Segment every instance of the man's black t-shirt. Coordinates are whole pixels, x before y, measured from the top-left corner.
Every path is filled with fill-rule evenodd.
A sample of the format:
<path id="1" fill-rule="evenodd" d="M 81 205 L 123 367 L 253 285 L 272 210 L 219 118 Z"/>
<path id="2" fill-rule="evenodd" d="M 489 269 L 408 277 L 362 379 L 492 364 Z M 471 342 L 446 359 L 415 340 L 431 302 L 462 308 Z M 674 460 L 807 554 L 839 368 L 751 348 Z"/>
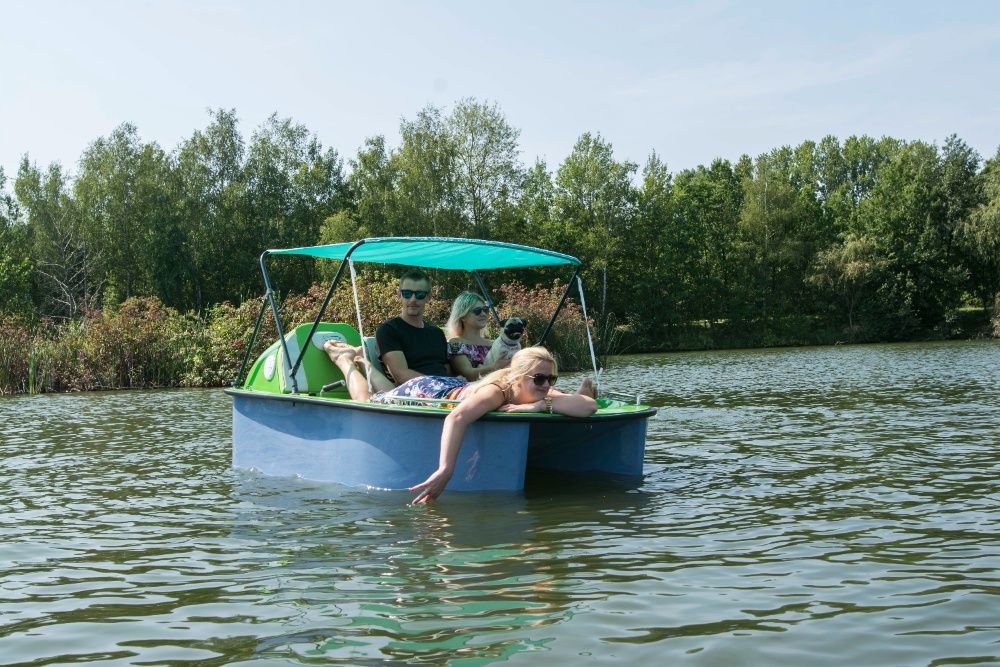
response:
<path id="1" fill-rule="evenodd" d="M 409 368 L 425 375 L 451 375 L 447 365 L 447 341 L 442 329 L 425 323 L 423 328 L 417 328 L 407 323 L 399 316 L 380 325 L 375 333 L 380 355 L 393 351 L 403 351 Z"/>

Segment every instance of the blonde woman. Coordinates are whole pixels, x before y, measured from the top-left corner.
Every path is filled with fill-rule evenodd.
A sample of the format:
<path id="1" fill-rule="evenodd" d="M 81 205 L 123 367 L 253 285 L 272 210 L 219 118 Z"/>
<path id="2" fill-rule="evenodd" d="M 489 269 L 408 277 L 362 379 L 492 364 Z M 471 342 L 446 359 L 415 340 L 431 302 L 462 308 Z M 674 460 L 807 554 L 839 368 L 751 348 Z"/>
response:
<path id="1" fill-rule="evenodd" d="M 412 502 L 418 505 L 437 498 L 444 490 L 453 473 L 464 436 L 469 425 L 491 411 L 516 412 L 547 412 L 578 417 L 593 415 L 597 408 L 593 383 L 589 378 L 585 379 L 576 393 L 563 393 L 554 388 L 557 378 L 556 362 L 549 351 L 540 346 L 520 349 L 511 359 L 509 367 L 495 371 L 478 381 L 450 390 L 444 397 L 460 400 L 458 406 L 449 413 L 444 422 L 440 447 L 439 467 L 427 480 L 410 488 L 411 492 L 420 492 Z"/>
<path id="2" fill-rule="evenodd" d="M 437 498 L 444 490 L 452 475 L 466 430 L 469 425 L 491 411 L 514 412 L 545 412 L 577 417 L 589 416 L 596 411 L 595 388 L 590 378 L 586 378 L 575 393 L 564 393 L 553 388 L 558 378 L 556 362 L 548 350 L 539 346 L 524 348 L 513 355 L 509 367 L 492 372 L 477 382 L 467 383 L 459 377 L 421 376 L 407 381 L 396 387 L 385 377 L 365 364 L 358 348 L 334 341 L 326 341 L 326 352 L 343 373 L 352 399 L 384 403 L 391 397 L 450 399 L 459 404 L 445 417 L 440 446 L 439 467 L 427 480 L 408 489 L 419 493 L 412 503 L 419 504 Z M 368 382 L 358 366 L 364 366 L 372 376 L 372 383 L 377 392 L 369 397 Z"/>
<path id="3" fill-rule="evenodd" d="M 509 359 L 496 365 L 486 365 L 485 361 L 493 342 L 484 336 L 490 319 L 489 307 L 481 296 L 472 292 L 465 291 L 459 294 L 453 302 L 450 316 L 446 328 L 448 336 L 448 361 L 452 372 L 470 381 L 475 381 L 509 364 Z"/>

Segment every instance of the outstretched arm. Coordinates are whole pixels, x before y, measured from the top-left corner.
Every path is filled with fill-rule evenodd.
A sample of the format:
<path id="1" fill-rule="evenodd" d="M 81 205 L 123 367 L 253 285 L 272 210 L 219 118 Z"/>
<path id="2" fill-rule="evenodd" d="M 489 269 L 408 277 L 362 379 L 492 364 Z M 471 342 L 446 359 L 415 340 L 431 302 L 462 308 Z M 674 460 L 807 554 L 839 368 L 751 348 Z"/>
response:
<path id="1" fill-rule="evenodd" d="M 486 385 L 478 389 L 470 396 L 464 399 L 445 419 L 441 439 L 438 469 L 424 482 L 409 488 L 411 492 L 420 491 L 419 495 L 413 500 L 413 504 L 421 504 L 436 498 L 443 492 L 453 473 L 466 429 L 472 423 L 490 411 L 498 408 L 504 402 L 503 394 L 499 388 L 494 385 Z"/>
<path id="2" fill-rule="evenodd" d="M 568 394 L 551 389 L 546 397 L 551 399 L 552 413 L 576 417 L 586 417 L 597 411 L 597 404 L 593 397 L 579 393 L 572 393 Z M 524 404 L 508 404 L 498 409 L 504 412 L 546 412 L 548 407 L 544 399 Z"/>

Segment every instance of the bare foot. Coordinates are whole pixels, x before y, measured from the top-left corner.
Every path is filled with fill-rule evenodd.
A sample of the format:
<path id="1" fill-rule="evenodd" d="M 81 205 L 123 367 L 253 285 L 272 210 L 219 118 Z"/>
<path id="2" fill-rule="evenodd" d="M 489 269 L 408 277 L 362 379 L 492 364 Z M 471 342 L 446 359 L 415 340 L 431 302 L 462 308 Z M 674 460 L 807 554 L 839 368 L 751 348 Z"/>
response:
<path id="1" fill-rule="evenodd" d="M 353 360 L 360 355 L 360 349 L 354 347 L 342 342 L 331 339 L 324 342 L 324 350 L 333 361 L 338 357 L 345 356 Z"/>
<path id="2" fill-rule="evenodd" d="M 596 388 L 591 378 L 585 377 L 581 383 L 580 387 L 577 389 L 576 393 L 588 396 L 596 399 Z"/>

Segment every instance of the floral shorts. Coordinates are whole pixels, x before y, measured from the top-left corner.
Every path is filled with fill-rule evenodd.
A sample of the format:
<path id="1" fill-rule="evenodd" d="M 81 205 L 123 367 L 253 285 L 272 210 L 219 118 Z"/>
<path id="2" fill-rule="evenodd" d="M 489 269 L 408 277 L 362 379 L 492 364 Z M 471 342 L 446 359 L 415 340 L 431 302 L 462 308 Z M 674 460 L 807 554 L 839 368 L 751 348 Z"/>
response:
<path id="1" fill-rule="evenodd" d="M 426 398 L 434 399 L 449 398 L 458 398 L 467 385 L 467 381 L 463 377 L 440 376 L 421 376 L 407 381 L 389 391 L 377 393 L 371 397 L 372 402 L 381 403 L 388 403 L 392 401 L 386 399 L 390 397 Z"/>

